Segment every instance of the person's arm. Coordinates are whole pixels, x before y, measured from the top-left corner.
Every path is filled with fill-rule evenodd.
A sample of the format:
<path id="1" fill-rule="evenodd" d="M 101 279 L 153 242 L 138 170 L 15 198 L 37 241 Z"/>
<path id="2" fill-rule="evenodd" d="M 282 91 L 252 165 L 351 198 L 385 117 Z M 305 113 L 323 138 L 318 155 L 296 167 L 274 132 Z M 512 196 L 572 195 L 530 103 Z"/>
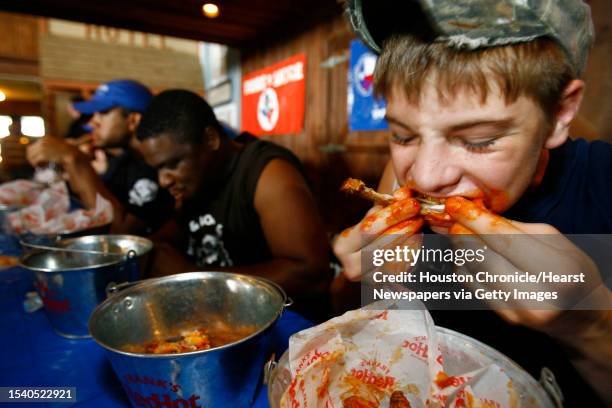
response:
<path id="1" fill-rule="evenodd" d="M 511 273 L 515 271 L 551 271 L 559 275 L 582 275 L 583 282 L 552 286 L 548 283 L 531 283 L 529 289 L 555 290 L 559 299 L 550 305 L 543 303 L 541 308 L 533 309 L 534 303 L 527 300 L 513 299 L 513 309 L 494 309 L 498 314 L 511 323 L 523 325 L 542 332 L 558 340 L 570 350 L 570 359 L 583 376 L 608 404 L 612 404 L 612 389 L 609 382 L 612 377 L 612 293 L 603 281 L 597 266 L 590 257 L 553 227 L 545 224 L 524 223 L 507 219 L 492 213 L 463 198 L 453 197 L 446 200 L 446 211 L 457 223 L 467 229 L 458 230 L 460 235 L 468 231 L 468 235 L 454 236 L 455 224 L 450 230 L 450 240 L 458 247 L 464 247 L 463 243 L 485 245 L 490 250 L 488 268 L 494 273 Z M 579 301 L 584 305 L 595 305 L 594 310 L 573 310 L 572 305 Z M 513 290 L 518 284 L 496 284 L 495 289 Z M 477 262 L 467 267 L 473 266 L 478 270 L 483 270 Z M 510 235 L 517 238 L 511 240 Z"/>
<path id="2" fill-rule="evenodd" d="M 589 310 L 585 311 L 569 311 L 559 321 L 557 325 L 558 329 L 549 333 L 553 337 L 557 339 L 569 352 L 570 360 L 580 373 L 587 380 L 608 406 L 612 406 L 612 388 L 610 384 L 612 376 L 612 310 Z M 562 326 L 566 330 L 559 330 Z"/>
<path id="3" fill-rule="evenodd" d="M 90 164 L 90 159 L 76 147 L 54 137 L 47 136 L 32 145 L 27 150 L 27 159 L 33 167 L 48 163 L 57 163 L 61 164 L 68 177 L 68 181 L 72 190 L 79 198 L 86 208 L 94 208 L 96 204 L 96 198 L 98 194 L 110 201 L 113 208 L 113 221 L 111 227 L 112 232 L 125 232 L 134 231 L 134 228 L 139 228 L 139 220 L 127 215 L 123 207 L 112 193 L 107 189 L 102 180 Z"/>
<path id="4" fill-rule="evenodd" d="M 284 160 L 274 159 L 267 164 L 258 181 L 255 194 L 254 203 L 266 240 L 273 256 L 272 260 L 255 265 L 223 268 L 235 272 L 259 276 L 272 280 L 282 286 L 289 294 L 320 293 L 327 289 L 331 280 L 328 256 L 329 243 L 314 200 L 305 180 L 295 167 Z"/>
<path id="5" fill-rule="evenodd" d="M 185 272 L 196 271 L 200 268 L 188 259 L 182 251 L 178 248 L 183 239 L 180 229 L 175 219 L 170 219 L 156 232 L 149 237 L 154 244 L 153 250 L 151 254 L 152 260 L 151 276 L 156 277 L 165 276 Z"/>

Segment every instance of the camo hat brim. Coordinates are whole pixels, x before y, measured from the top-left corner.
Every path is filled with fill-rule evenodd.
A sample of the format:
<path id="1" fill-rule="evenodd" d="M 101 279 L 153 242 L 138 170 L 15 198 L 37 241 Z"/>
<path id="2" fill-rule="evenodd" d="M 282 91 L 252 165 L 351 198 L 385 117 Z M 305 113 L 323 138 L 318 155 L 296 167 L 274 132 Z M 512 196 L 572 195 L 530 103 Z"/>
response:
<path id="1" fill-rule="evenodd" d="M 373 51 L 380 53 L 383 42 L 387 36 L 397 31 L 416 34 L 426 25 L 434 41 L 447 43 L 450 47 L 471 50 L 479 48 L 526 42 L 542 36 L 554 39 L 568 56 L 577 76 L 584 72 L 589 51 L 594 38 L 594 30 L 589 6 L 581 0 L 348 0 L 346 10 L 353 29 Z"/>

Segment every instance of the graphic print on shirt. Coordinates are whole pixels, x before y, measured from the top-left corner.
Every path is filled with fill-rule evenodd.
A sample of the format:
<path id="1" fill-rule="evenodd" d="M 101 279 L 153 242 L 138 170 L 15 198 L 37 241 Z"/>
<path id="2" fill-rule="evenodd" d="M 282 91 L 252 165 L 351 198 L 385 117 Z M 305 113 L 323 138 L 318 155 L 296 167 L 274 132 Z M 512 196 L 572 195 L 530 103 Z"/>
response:
<path id="1" fill-rule="evenodd" d="M 159 188 L 157 184 L 153 181 L 146 178 L 142 178 L 135 182 L 132 188 L 129 192 L 129 203 L 138 206 L 142 206 L 147 203 L 152 201 L 156 198 Z"/>
<path id="2" fill-rule="evenodd" d="M 214 217 L 210 214 L 206 214 L 197 217 L 189 222 L 189 227 L 190 233 L 187 253 L 194 258 L 197 265 L 202 266 L 214 265 L 223 267 L 228 266 L 232 266 L 233 262 L 224 246 L 223 237 L 223 225 L 217 223 Z"/>

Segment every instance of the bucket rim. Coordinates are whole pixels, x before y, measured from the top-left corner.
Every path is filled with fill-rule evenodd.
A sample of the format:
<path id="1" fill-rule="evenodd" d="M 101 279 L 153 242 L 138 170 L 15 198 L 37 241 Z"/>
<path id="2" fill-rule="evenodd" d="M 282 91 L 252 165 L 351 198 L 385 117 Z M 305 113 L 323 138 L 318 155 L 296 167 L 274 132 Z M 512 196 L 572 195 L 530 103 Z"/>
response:
<path id="1" fill-rule="evenodd" d="M 138 358 L 174 359 L 181 357 L 189 357 L 223 350 L 240 345 L 262 334 L 272 326 L 279 319 L 288 303 L 289 298 L 281 286 L 270 280 L 261 277 L 230 272 L 218 271 L 195 271 L 155 278 L 146 279 L 110 296 L 98 305 L 91 314 L 88 324 L 88 329 L 92 339 L 99 345 L 109 351 L 126 356 Z M 93 332 L 92 327 L 104 308 L 108 307 L 116 296 L 127 296 L 137 290 L 163 282 L 177 280 L 188 280 L 192 278 L 210 276 L 225 276 L 257 281 L 266 285 L 280 295 L 281 301 L 278 309 L 268 322 L 255 332 L 237 341 L 213 348 L 182 353 L 153 354 L 129 352 L 110 346 L 99 340 Z"/>
<path id="2" fill-rule="evenodd" d="M 27 254 L 21 256 L 19 262 L 19 266 L 25 269 L 36 272 L 52 273 L 75 272 L 98 268 L 106 267 L 120 264 L 125 262 L 125 258 L 119 257 L 112 261 L 99 263 L 92 265 L 77 267 L 64 268 L 60 269 L 55 269 L 43 267 L 37 267 L 26 265 L 26 261 L 30 258 L 34 256 L 39 255 L 45 252 L 52 252 L 51 250 L 47 251 L 42 251 L 34 252 Z M 61 251 L 61 248 L 58 248 L 58 251 Z M 108 255 L 114 255 L 113 253 Z"/>
<path id="3" fill-rule="evenodd" d="M 145 244 L 145 251 L 141 253 L 137 253 L 136 256 L 139 257 L 143 256 L 149 253 L 153 248 L 154 244 L 150 239 L 140 236 L 132 234 L 93 234 L 89 235 L 86 235 L 75 237 L 64 238 L 58 241 L 56 245 L 60 245 L 59 248 L 64 248 L 73 243 L 83 241 L 94 240 L 98 238 L 103 237 L 110 239 L 117 239 L 126 238 L 135 241 L 139 241 Z"/>

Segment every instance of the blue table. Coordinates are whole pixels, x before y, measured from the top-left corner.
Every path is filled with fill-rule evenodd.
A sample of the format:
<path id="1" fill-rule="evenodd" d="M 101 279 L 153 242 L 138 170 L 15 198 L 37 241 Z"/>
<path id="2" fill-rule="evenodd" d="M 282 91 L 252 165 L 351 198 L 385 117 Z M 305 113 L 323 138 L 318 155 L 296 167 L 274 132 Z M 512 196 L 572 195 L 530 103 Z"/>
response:
<path id="1" fill-rule="evenodd" d="M 54 333 L 42 309 L 32 313 L 25 313 L 22 303 L 26 292 L 33 290 L 27 272 L 18 267 L 0 271 L 0 386 L 38 386 L 77 387 L 77 403 L 60 403 L 46 404 L 53 407 L 100 407 L 109 408 L 130 406 L 129 401 L 102 349 L 92 339 L 72 340 L 61 337 Z M 289 336 L 313 325 L 296 313 L 286 310 L 273 330 L 277 358 L 286 350 Z M 260 391 L 253 407 L 259 408 L 268 407 L 267 390 L 264 386 Z M 0 236 L 0 248 L 10 253 L 3 244 Z M 18 403 L 16 407 L 27 407 L 27 403 Z M 43 404 L 29 404 L 36 407 Z"/>

